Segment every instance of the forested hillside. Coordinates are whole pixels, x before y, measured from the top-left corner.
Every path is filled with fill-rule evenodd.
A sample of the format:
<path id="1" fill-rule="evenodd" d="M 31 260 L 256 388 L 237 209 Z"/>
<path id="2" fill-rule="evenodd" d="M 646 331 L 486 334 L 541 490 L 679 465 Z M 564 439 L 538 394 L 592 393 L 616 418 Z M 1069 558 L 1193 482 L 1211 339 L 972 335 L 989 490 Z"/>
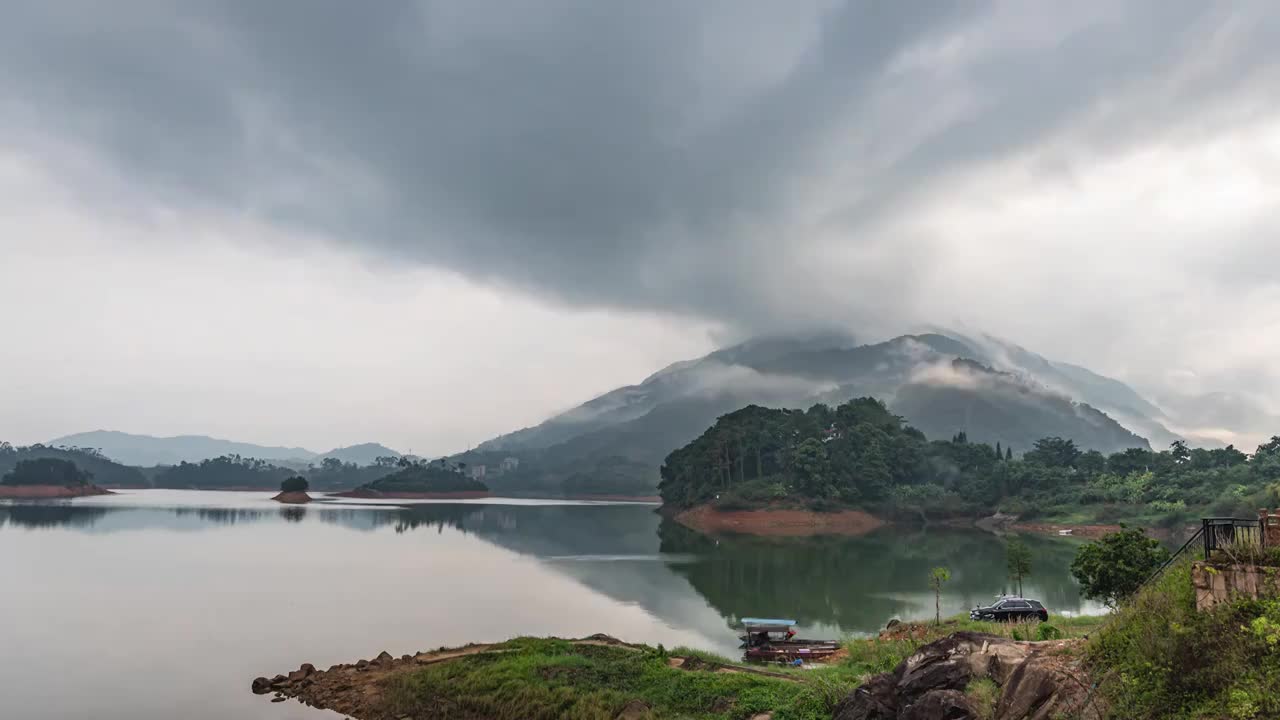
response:
<path id="1" fill-rule="evenodd" d="M 140 469 L 120 464 L 107 458 L 93 449 L 69 447 L 54 447 L 37 444 L 29 446 L 16 447 L 6 442 L 0 442 L 0 476 L 8 473 L 22 460 L 51 459 L 70 461 L 79 469 L 89 474 L 93 483 L 102 486 L 131 487 L 142 487 L 147 485 L 146 479 Z"/>
<path id="2" fill-rule="evenodd" d="M 711 502 L 722 508 L 746 508 L 776 502 L 807 504 L 815 508 L 856 505 L 894 514 L 937 516 L 989 514 L 997 509 L 1030 517 L 1087 513 L 1099 520 L 1127 518 L 1176 522 L 1195 512 L 1249 515 L 1257 507 L 1280 502 L 1280 437 L 1258 448 L 1252 457 L 1234 448 L 1191 449 L 1179 441 L 1163 452 L 1136 447 L 1109 455 L 1080 449 L 1073 441 L 1057 437 L 1042 438 L 1018 458 L 1002 444 L 974 443 L 962 432 L 946 440 L 930 440 L 875 399 L 862 397 L 833 408 L 818 404 L 808 410 L 780 410 L 750 406 L 724 416 L 693 442 L 671 453 L 662 466 L 660 491 L 666 505 L 685 507 Z"/>

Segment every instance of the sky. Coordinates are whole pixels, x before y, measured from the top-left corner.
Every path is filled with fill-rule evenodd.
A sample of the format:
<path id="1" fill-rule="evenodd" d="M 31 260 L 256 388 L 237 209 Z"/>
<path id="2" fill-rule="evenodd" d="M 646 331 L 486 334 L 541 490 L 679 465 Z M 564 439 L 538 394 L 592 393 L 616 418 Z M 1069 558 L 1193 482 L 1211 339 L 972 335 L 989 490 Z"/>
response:
<path id="1" fill-rule="evenodd" d="M 1280 405 L 1280 59 L 1280 14 L 1270 2 L 843 2 L 827 0 L 341 2 L 337 0 L 0 3 L 0 437 L 21 444 L 100 427 L 160 435 L 195 433 L 318 449 L 373 440 L 420 455 L 457 451 L 739 338 L 833 327 L 873 340 L 927 325 L 971 327 L 1121 379 L 1170 405 L 1216 391 L 1276 413 Z"/>

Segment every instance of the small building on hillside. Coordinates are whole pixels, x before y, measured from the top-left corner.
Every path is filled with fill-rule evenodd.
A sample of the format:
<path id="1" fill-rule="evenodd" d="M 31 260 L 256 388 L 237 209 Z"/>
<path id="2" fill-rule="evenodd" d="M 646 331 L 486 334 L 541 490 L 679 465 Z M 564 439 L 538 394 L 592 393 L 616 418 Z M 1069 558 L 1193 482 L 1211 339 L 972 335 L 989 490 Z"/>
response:
<path id="1" fill-rule="evenodd" d="M 470 466 L 470 475 L 473 479 L 482 480 L 486 477 L 486 466 L 482 464 Z"/>
<path id="2" fill-rule="evenodd" d="M 510 472 L 516 470 L 519 465 L 519 459 L 515 457 L 507 457 L 501 461 L 500 467 L 503 472 Z"/>

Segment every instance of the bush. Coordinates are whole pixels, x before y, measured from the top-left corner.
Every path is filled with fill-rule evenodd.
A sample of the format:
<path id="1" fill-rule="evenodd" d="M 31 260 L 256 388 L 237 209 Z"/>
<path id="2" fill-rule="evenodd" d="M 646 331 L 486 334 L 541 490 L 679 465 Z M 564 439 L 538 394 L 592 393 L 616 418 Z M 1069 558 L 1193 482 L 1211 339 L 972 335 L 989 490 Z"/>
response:
<path id="1" fill-rule="evenodd" d="M 1057 640 L 1063 637 L 1062 631 L 1055 626 L 1048 623 L 1041 623 L 1036 630 L 1036 641 L 1042 641 Z"/>
<path id="2" fill-rule="evenodd" d="M 1243 599 L 1202 612 L 1196 610 L 1189 561 L 1174 565 L 1158 580 L 1142 590 L 1095 635 L 1087 650 L 1087 660 L 1112 708 L 1112 716 L 1138 720 L 1160 718 L 1280 718 L 1280 601 Z"/>
<path id="3" fill-rule="evenodd" d="M 292 476 L 281 482 L 280 489 L 283 492 L 306 492 L 309 488 L 309 483 L 307 479 L 301 476 Z"/>

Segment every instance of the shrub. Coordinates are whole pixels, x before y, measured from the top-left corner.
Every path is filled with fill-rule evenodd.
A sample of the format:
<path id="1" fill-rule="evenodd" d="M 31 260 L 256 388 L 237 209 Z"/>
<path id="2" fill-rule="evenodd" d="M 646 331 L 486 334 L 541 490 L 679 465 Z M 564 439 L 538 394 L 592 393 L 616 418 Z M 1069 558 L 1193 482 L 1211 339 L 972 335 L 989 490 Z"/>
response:
<path id="1" fill-rule="evenodd" d="M 1063 635 L 1062 631 L 1055 626 L 1048 623 L 1040 623 L 1036 630 L 1036 641 L 1045 641 L 1061 639 Z"/>
<path id="2" fill-rule="evenodd" d="M 282 481 L 280 487 L 281 492 L 306 492 L 309 488 L 309 483 L 307 479 L 301 476 L 292 476 Z"/>
<path id="3" fill-rule="evenodd" d="M 1189 560 L 1172 566 L 1161 578 L 1144 588 L 1095 635 L 1087 650 L 1087 660 L 1112 708 L 1112 716 L 1140 720 L 1150 718 L 1280 718 L 1280 633 L 1273 633 L 1271 628 L 1280 628 L 1280 601 L 1242 599 L 1202 612 L 1196 610 Z"/>

